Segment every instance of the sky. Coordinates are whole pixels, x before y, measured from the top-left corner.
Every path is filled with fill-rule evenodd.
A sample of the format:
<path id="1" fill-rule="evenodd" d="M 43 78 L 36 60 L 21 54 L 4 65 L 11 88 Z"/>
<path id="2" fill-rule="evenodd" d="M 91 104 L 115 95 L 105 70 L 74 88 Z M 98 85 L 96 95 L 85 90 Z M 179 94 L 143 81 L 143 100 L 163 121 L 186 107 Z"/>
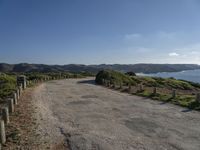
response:
<path id="1" fill-rule="evenodd" d="M 200 64 L 200 0 L 0 0 L 0 62 L 9 63 L 22 63 L 65 64 L 124 64 L 147 63 L 185 63 Z"/>

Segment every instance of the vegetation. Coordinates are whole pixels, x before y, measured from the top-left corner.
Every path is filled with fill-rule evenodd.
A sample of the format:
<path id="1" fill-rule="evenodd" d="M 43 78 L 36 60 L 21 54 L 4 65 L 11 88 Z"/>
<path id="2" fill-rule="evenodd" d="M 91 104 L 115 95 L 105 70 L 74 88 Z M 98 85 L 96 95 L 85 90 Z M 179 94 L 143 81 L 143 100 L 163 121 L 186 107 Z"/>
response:
<path id="1" fill-rule="evenodd" d="M 27 73 L 22 73 L 27 77 L 27 81 L 42 80 L 53 79 L 70 78 L 82 78 L 88 76 L 93 76 L 93 74 L 86 72 L 75 73 L 63 72 L 49 72 L 45 73 L 35 72 L 29 72 Z M 2 97 L 2 99 L 7 97 L 11 95 L 14 90 L 16 90 L 16 85 L 17 87 L 16 80 L 17 75 L 21 75 L 18 73 L 10 73 L 4 74 L 6 73 L 1 73 L 0 76 L 0 100 Z"/>
<path id="2" fill-rule="evenodd" d="M 185 107 L 188 107 L 190 109 L 200 110 L 200 103 L 199 103 L 194 99 L 197 98 L 193 95 L 186 95 L 188 94 L 182 95 L 178 95 L 174 98 L 172 98 L 171 94 L 165 94 L 159 93 L 155 94 L 155 95 L 150 92 L 146 90 L 142 90 L 144 91 L 140 91 L 134 94 L 136 94 L 136 95 L 145 97 L 150 98 L 154 100 L 157 100 L 162 101 L 168 103 L 168 102 L 178 105 Z"/>
<path id="3" fill-rule="evenodd" d="M 178 80 L 173 78 L 166 78 L 153 77 L 135 76 L 131 76 L 127 74 L 123 74 L 123 73 L 111 70 L 102 70 L 97 74 L 96 79 L 96 83 L 99 84 L 104 84 L 105 81 L 108 81 L 112 84 L 118 85 L 122 82 L 122 85 L 131 85 L 135 86 L 141 84 L 145 87 L 143 90 L 137 90 L 131 94 L 137 94 L 135 95 L 146 97 L 165 102 L 171 102 L 171 103 L 192 109 L 200 110 L 200 103 L 195 100 L 195 96 L 196 97 L 194 93 L 200 92 L 200 84 L 186 81 L 182 80 Z M 172 89 L 178 90 L 177 91 L 177 96 L 173 98 L 172 95 Z M 156 87 L 161 90 L 155 94 L 153 94 L 153 87 Z"/>
<path id="4" fill-rule="evenodd" d="M 93 76 L 93 74 L 86 72 L 75 73 L 65 72 L 52 72 L 44 73 L 36 72 L 33 72 L 29 73 L 24 73 L 24 74 L 27 78 L 29 80 L 42 80 L 49 79 L 68 78 L 83 78 L 89 76 Z"/>
<path id="5" fill-rule="evenodd" d="M 16 87 L 16 77 L 12 75 L 0 74 L 0 98 L 4 98 L 11 94 L 15 89 Z"/>
<path id="6" fill-rule="evenodd" d="M 134 81 L 131 79 L 132 78 L 120 72 L 115 71 L 111 70 L 103 70 L 99 72 L 96 76 L 96 83 L 101 84 L 103 84 L 104 80 L 106 80 L 110 81 L 111 84 L 116 83 L 114 84 L 118 84 L 122 83 L 123 84 L 127 84 L 132 83 L 133 85 Z"/>
<path id="7" fill-rule="evenodd" d="M 147 88 L 143 90 L 138 90 L 132 93 L 141 96 L 148 97 L 153 99 L 162 101 L 166 102 L 170 102 L 179 105 L 193 109 L 200 110 L 200 105 L 199 103 L 195 101 L 195 95 L 194 93 L 200 92 L 200 84 L 186 81 L 182 80 L 177 80 L 173 78 L 167 78 L 167 79 L 156 77 L 150 77 L 136 76 L 133 72 L 125 74 L 117 71 L 109 70 L 101 70 L 96 76 L 96 83 L 99 84 L 104 84 L 104 82 L 108 81 L 112 84 L 125 86 L 129 85 L 136 86 L 140 84 Z M 28 78 L 26 79 L 30 81 L 37 80 L 53 79 L 66 78 L 82 78 L 88 76 L 93 76 L 94 74 L 87 72 L 74 73 L 66 72 L 48 72 L 44 73 L 36 72 L 29 72 L 25 73 L 22 73 Z M 17 73 L 1 73 L 0 76 L 0 98 L 4 98 L 9 96 L 16 88 L 16 76 L 20 74 Z M 180 92 L 175 98 L 172 98 L 172 94 L 166 91 L 173 90 L 171 89 L 175 89 Z M 152 89 L 148 89 L 153 87 L 157 87 L 158 89 L 162 89 L 162 91 L 155 94 L 152 94 Z"/>
<path id="8" fill-rule="evenodd" d="M 181 80 L 177 80 L 173 78 L 167 78 L 151 77 L 140 77 L 138 76 L 131 79 L 138 81 L 136 82 L 141 83 L 144 85 L 152 87 L 160 87 L 162 88 L 173 89 L 171 88 L 176 89 L 187 90 L 191 90 L 195 88 L 194 84 L 191 84 L 191 82 L 189 82 Z"/>
<path id="9" fill-rule="evenodd" d="M 124 65 L 116 64 L 112 65 L 108 65 L 104 64 L 100 65 L 79 65 L 75 64 L 63 65 L 54 65 L 34 64 L 29 64 L 25 63 L 19 64 L 10 64 L 0 63 L 0 72 L 16 72 L 20 73 L 29 72 L 41 72 L 45 73 L 50 72 L 76 72 L 76 73 L 84 71 L 87 72 L 97 73 L 99 71 L 103 69 L 110 69 L 118 71 L 127 72 L 133 71 L 134 72 L 141 73 L 141 72 L 145 73 L 149 73 L 168 72 L 176 72 L 185 70 L 189 70 L 200 69 L 200 67 L 199 65 L 189 64 L 144 64 Z"/>
<path id="10" fill-rule="evenodd" d="M 136 76 L 137 75 L 133 72 L 127 72 L 126 75 L 132 76 Z"/>

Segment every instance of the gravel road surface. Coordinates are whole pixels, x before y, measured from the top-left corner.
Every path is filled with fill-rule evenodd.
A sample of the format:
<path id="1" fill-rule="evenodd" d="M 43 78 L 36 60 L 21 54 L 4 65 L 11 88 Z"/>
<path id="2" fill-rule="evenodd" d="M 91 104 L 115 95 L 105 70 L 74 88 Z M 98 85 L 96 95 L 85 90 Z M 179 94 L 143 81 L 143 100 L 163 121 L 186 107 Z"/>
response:
<path id="1" fill-rule="evenodd" d="M 42 84 L 33 91 L 32 99 L 33 99 L 36 110 L 35 116 L 39 125 L 37 131 L 42 138 L 42 140 L 49 144 L 49 149 L 87 150 L 169 150 L 200 150 L 200 113 L 195 111 L 189 111 L 184 108 L 170 104 L 151 100 L 123 93 L 95 85 L 93 78 L 89 78 L 85 79 L 72 79 L 52 81 Z"/>

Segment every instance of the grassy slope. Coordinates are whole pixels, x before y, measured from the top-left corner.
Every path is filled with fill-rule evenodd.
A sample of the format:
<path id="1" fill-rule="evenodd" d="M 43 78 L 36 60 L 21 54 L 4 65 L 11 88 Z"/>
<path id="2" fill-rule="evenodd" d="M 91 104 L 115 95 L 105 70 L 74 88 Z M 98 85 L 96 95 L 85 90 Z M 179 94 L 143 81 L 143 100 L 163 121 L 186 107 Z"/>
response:
<path id="1" fill-rule="evenodd" d="M 200 84 L 181 80 L 177 80 L 172 78 L 163 79 L 165 78 L 150 77 L 130 76 L 126 75 L 122 73 L 110 70 L 103 70 L 98 73 L 96 77 L 96 83 L 99 84 L 103 84 L 103 80 L 108 80 L 112 83 L 118 84 L 119 86 L 119 83 L 123 83 L 123 85 L 127 85 L 129 84 L 133 85 L 142 84 L 146 87 L 148 88 L 157 87 L 163 89 L 163 90 L 163 91 L 158 93 L 154 96 L 151 91 L 145 89 L 142 91 L 136 91 L 134 94 L 141 96 L 148 97 L 153 99 L 162 101 L 166 102 L 170 102 L 179 105 L 193 109 L 200 110 L 200 105 L 199 103 L 195 101 L 195 96 L 192 92 L 200 92 Z M 176 98 L 172 98 L 171 93 L 168 93 L 164 91 L 165 90 L 173 90 L 171 89 L 175 89 L 182 92 L 180 93 L 182 94 L 177 94 Z"/>

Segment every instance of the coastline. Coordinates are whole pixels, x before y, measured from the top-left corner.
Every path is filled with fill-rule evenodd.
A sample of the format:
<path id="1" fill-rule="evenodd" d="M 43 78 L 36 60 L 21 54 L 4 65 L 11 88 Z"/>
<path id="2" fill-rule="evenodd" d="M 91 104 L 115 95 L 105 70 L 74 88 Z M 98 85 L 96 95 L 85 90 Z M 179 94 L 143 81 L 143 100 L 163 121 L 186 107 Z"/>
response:
<path id="1" fill-rule="evenodd" d="M 136 73 L 136 75 L 141 76 L 157 77 L 168 78 L 172 77 L 179 80 L 185 80 L 191 82 L 200 83 L 200 69 L 197 69 L 193 70 L 186 70 L 178 72 L 165 72 L 153 73 L 149 74 L 141 73 Z"/>

